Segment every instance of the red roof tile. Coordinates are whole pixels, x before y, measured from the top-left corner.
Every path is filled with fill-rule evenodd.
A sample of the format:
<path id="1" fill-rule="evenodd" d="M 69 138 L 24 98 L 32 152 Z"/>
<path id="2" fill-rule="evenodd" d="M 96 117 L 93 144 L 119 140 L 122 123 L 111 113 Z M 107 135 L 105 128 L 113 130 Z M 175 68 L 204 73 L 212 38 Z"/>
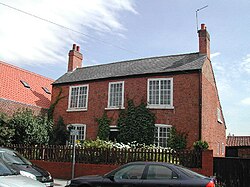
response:
<path id="1" fill-rule="evenodd" d="M 227 146 L 232 146 L 230 147 L 236 146 L 234 147 L 238 146 L 236 147 L 243 146 L 250 146 L 250 136 L 228 136 L 227 139 Z"/>
<path id="2" fill-rule="evenodd" d="M 50 104 L 51 96 L 51 94 L 47 94 L 43 89 L 42 87 L 46 87 L 49 91 L 53 90 L 51 85 L 54 80 L 47 78 L 29 71 L 20 68 L 0 61 L 0 98 L 1 98 L 22 103 L 37 106 L 43 108 L 49 108 Z M 30 88 L 26 88 L 21 82 L 21 80 L 24 81 L 29 84 Z"/>

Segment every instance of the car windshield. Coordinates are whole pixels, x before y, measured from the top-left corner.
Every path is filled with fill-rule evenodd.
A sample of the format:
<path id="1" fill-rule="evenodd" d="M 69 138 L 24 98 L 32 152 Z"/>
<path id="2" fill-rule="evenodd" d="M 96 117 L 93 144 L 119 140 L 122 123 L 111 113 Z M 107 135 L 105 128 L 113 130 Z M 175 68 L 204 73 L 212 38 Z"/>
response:
<path id="1" fill-rule="evenodd" d="M 203 178 L 201 179 L 207 178 L 207 177 L 192 171 L 186 168 L 178 166 L 175 167 L 183 173 L 192 178 Z"/>
<path id="2" fill-rule="evenodd" d="M 0 176 L 15 175 L 16 173 L 5 165 L 1 160 L 0 162 Z"/>
<path id="3" fill-rule="evenodd" d="M 18 153 L 14 151 L 8 150 L 0 150 L 0 158 L 2 159 L 9 164 L 14 164 L 27 165 L 31 165 L 31 162 L 30 162 L 21 155 Z"/>

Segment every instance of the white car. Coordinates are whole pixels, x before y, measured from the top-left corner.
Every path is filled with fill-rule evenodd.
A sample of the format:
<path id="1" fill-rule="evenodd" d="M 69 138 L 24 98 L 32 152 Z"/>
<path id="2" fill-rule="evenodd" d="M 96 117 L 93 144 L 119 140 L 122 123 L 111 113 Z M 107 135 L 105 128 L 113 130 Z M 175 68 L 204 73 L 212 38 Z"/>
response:
<path id="1" fill-rule="evenodd" d="M 0 158 L 8 167 L 26 177 L 28 177 L 32 179 L 37 180 L 44 184 L 47 187 L 53 187 L 54 185 L 53 178 L 48 171 L 45 170 L 33 164 L 16 151 L 9 149 L 1 147 L 0 148 Z"/>
<path id="2" fill-rule="evenodd" d="M 0 187 L 44 187 L 44 184 L 39 182 L 40 181 L 34 180 L 32 179 L 21 175 L 16 173 L 15 171 L 10 168 L 6 165 L 0 160 Z"/>

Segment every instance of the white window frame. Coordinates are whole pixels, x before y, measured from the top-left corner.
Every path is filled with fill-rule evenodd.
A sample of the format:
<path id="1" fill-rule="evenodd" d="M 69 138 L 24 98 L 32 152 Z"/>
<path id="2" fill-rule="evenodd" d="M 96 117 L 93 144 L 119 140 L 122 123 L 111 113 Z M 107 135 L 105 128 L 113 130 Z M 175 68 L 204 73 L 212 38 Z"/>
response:
<path id="1" fill-rule="evenodd" d="M 148 105 L 147 106 L 148 108 L 157 109 L 174 109 L 173 102 L 173 78 L 154 78 L 152 79 L 148 79 L 147 86 L 147 101 Z M 150 94 L 149 96 L 150 81 L 162 81 L 160 80 L 165 80 L 169 81 L 170 79 L 170 90 L 171 88 L 170 93 L 170 104 L 150 104 Z M 160 100 L 160 95 L 159 98 Z"/>
<path id="2" fill-rule="evenodd" d="M 83 127 L 84 129 L 83 133 L 79 135 L 76 136 L 76 140 L 85 140 L 86 138 L 86 124 L 68 124 L 67 126 L 67 130 L 69 126 L 75 127 L 74 128 L 75 131 L 77 127 Z M 74 138 L 73 140 L 73 135 L 70 135 L 70 138 L 68 144 L 73 144 Z M 83 136 L 83 138 L 81 139 L 79 139 L 79 136 Z"/>
<path id="3" fill-rule="evenodd" d="M 159 138 L 161 138 L 159 135 L 160 134 L 159 129 L 160 128 L 170 128 L 171 130 L 172 126 L 173 125 L 161 124 L 155 124 L 155 128 L 157 128 L 158 136 L 157 137 L 158 137 L 158 141 L 157 142 L 155 141 L 156 137 L 155 136 L 154 139 L 154 144 L 157 146 L 161 146 L 159 145 L 160 141 L 159 143 Z M 169 137 L 166 137 L 167 140 Z M 167 146 L 167 141 L 166 144 Z"/>
<path id="4" fill-rule="evenodd" d="M 225 145 L 226 144 L 222 143 L 221 148 L 221 153 L 224 157 L 225 153 Z"/>
<path id="5" fill-rule="evenodd" d="M 217 142 L 217 155 L 220 155 L 221 147 L 221 146 L 220 142 Z"/>
<path id="6" fill-rule="evenodd" d="M 108 110 L 109 109 L 122 109 L 126 108 L 124 106 L 124 81 L 119 81 L 117 82 L 109 82 L 108 95 L 108 104 L 107 108 L 104 108 Z M 111 92 L 110 94 L 111 90 L 111 85 L 112 85 L 115 84 L 122 84 L 122 97 L 121 106 L 110 106 L 110 102 L 111 96 L 110 97 Z"/>
<path id="7" fill-rule="evenodd" d="M 110 127 L 110 131 L 115 131 L 115 132 L 119 131 L 119 127 L 117 126 L 108 126 Z"/>
<path id="8" fill-rule="evenodd" d="M 67 111 L 87 111 L 88 105 L 88 101 L 89 89 L 89 85 L 87 84 L 83 84 L 85 85 L 70 86 L 69 89 L 69 94 L 68 103 L 68 107 Z M 72 108 L 70 107 L 71 99 L 72 89 L 74 88 L 78 88 L 76 87 L 80 88 L 81 87 L 85 87 L 87 88 L 86 103 L 86 107 L 76 107 Z M 79 100 L 78 101 L 79 103 Z"/>
<path id="9" fill-rule="evenodd" d="M 220 108 L 217 108 L 217 121 L 222 124 L 223 123 L 222 116 L 222 112 Z"/>

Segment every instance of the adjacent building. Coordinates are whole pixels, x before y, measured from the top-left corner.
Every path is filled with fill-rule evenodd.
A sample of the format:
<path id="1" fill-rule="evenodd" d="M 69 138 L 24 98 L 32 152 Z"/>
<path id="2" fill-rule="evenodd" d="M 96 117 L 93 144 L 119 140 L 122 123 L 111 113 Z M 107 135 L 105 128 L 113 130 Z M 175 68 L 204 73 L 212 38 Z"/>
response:
<path id="1" fill-rule="evenodd" d="M 234 136 L 229 136 L 227 137 L 226 148 L 226 157 L 235 157 L 246 158 L 250 158 L 250 136 L 236 136 L 232 135 Z"/>
<path id="2" fill-rule="evenodd" d="M 49 108 L 51 100 L 51 93 L 52 87 L 51 85 L 54 80 L 47 78 L 29 71 L 23 69 L 13 65 L 0 61 L 0 112 L 6 113 L 8 115 L 12 115 L 16 111 L 21 108 L 29 108 L 33 110 L 37 114 L 44 112 Z"/>

